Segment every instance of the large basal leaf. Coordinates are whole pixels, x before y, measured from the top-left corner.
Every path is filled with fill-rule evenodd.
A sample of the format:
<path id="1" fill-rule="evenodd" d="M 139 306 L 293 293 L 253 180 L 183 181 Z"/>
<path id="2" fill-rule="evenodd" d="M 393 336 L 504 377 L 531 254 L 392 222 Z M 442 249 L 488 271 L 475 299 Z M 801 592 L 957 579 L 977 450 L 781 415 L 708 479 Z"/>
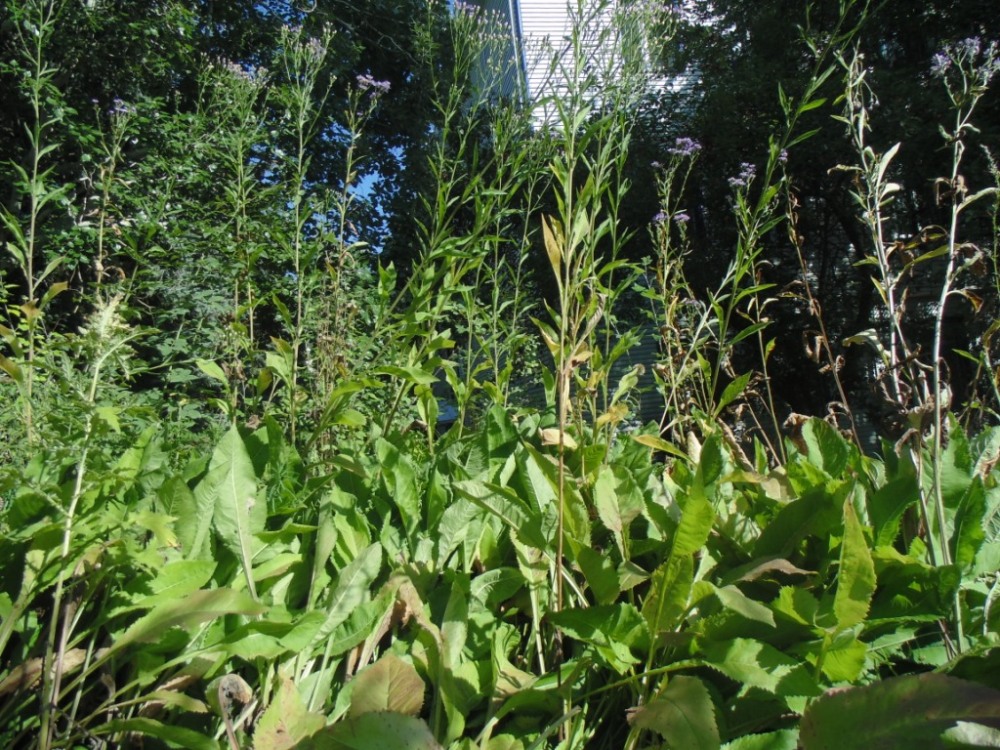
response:
<path id="1" fill-rule="evenodd" d="M 972 722 L 995 728 L 1000 727 L 1000 691 L 943 674 L 927 673 L 887 679 L 873 685 L 830 692 L 814 702 L 807 708 L 800 726 L 800 741 L 804 750 L 935 750 L 953 747 L 941 735 L 962 722 Z"/>
<path id="2" fill-rule="evenodd" d="M 326 721 L 324 715 L 308 712 L 298 689 L 290 679 L 282 677 L 277 693 L 257 722 L 254 732 L 253 750 L 292 750 L 301 741 L 324 728 Z"/>
<path id="3" fill-rule="evenodd" d="M 181 599 L 198 590 L 209 581 L 216 568 L 216 562 L 197 560 L 185 560 L 181 559 L 172 561 L 160 569 L 156 577 L 148 583 L 151 595 L 135 602 L 134 608 L 151 608 L 159 604 Z"/>
<path id="4" fill-rule="evenodd" d="M 951 542 L 953 560 L 960 570 L 967 572 L 972 571 L 976 556 L 986 537 L 983 521 L 986 514 L 986 491 L 981 478 L 977 476 L 971 483 L 962 498 L 956 515 Z M 991 573 L 994 571 L 981 571 Z"/>
<path id="5" fill-rule="evenodd" d="M 677 676 L 672 678 L 665 688 L 647 704 L 631 711 L 627 718 L 632 726 L 656 732 L 666 741 L 666 746 L 672 750 L 720 750 L 720 737 L 715 715 L 714 705 L 707 688 L 698 678 L 683 676 Z"/>
<path id="6" fill-rule="evenodd" d="M 237 427 L 233 425 L 220 441 L 213 454 L 208 473 L 199 485 L 208 484 L 207 490 L 215 494 L 216 504 L 213 520 L 214 529 L 224 544 L 241 561 L 250 591 L 256 599 L 256 590 L 252 572 L 252 559 L 262 544 L 253 536 L 265 529 L 267 510 L 265 503 L 257 497 L 257 478 L 250 455 Z"/>
<path id="7" fill-rule="evenodd" d="M 524 542 L 540 549 L 546 549 L 549 545 L 542 532 L 542 522 L 538 513 L 529 509 L 511 489 L 473 480 L 455 482 L 453 487 L 461 495 L 480 507 L 500 518 L 506 526 L 515 531 Z"/>
<path id="8" fill-rule="evenodd" d="M 842 542 L 837 587 L 833 606 L 839 628 L 847 629 L 863 622 L 867 616 L 876 585 L 876 579 L 873 561 L 861 524 L 857 517 L 850 499 L 844 502 L 844 537 Z"/>
<path id="9" fill-rule="evenodd" d="M 425 688 L 423 681 L 413 666 L 391 653 L 387 653 L 374 664 L 364 669 L 354 678 L 349 716 L 353 718 L 367 713 L 390 711 L 410 716 L 417 716 L 422 708 Z"/>
<path id="10" fill-rule="evenodd" d="M 157 499 L 161 506 L 167 513 L 176 518 L 174 528 L 184 555 L 186 559 L 211 559 L 211 526 L 216 502 L 214 492 L 209 492 L 207 487 L 202 487 L 201 482 L 193 493 L 184 478 L 180 476 L 167 478 L 157 491 Z"/>
<path id="11" fill-rule="evenodd" d="M 333 632 L 335 628 L 346 620 L 355 609 L 370 599 L 370 587 L 380 571 L 382 562 L 382 546 L 376 542 L 362 551 L 359 556 L 341 571 L 329 603 L 325 620 L 316 633 L 312 641 L 312 647 L 320 646 Z"/>
<path id="12" fill-rule="evenodd" d="M 650 591 L 642 604 L 642 613 L 654 642 L 660 633 L 674 628 L 685 613 L 692 586 L 694 575 L 694 564 L 692 556 L 685 556 L 680 558 L 672 557 L 653 572 L 650 581 Z"/>
<path id="13" fill-rule="evenodd" d="M 618 573 L 610 556 L 602 553 L 587 546 L 580 546 L 575 552 L 576 561 L 584 575 L 590 588 L 599 604 L 611 604 L 615 602 L 621 589 Z"/>
<path id="14" fill-rule="evenodd" d="M 257 615 L 263 613 L 265 608 L 245 593 L 228 589 L 199 590 L 183 598 L 165 602 L 157 606 L 130 626 L 110 647 L 104 658 L 109 656 L 134 643 L 150 642 L 155 640 L 168 629 L 179 626 L 188 626 L 215 619 L 229 614 Z"/>
<path id="15" fill-rule="evenodd" d="M 380 438 L 376 442 L 375 447 L 386 491 L 399 512 L 406 532 L 413 533 L 421 520 L 422 503 L 417 480 L 415 467 L 408 457 L 389 441 Z"/>
<path id="16" fill-rule="evenodd" d="M 391 712 L 374 712 L 341 721 L 325 729 L 300 743 L 297 750 L 442 750 L 424 721 L 413 717 Z"/>

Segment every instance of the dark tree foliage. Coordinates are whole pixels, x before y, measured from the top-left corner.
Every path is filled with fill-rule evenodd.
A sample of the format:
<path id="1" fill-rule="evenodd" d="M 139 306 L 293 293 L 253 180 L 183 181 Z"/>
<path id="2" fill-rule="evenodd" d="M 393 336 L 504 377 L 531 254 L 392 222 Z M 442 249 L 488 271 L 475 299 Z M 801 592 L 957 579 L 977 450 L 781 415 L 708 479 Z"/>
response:
<path id="1" fill-rule="evenodd" d="M 719 268 L 724 268 L 735 241 L 735 225 L 727 219 L 732 198 L 726 178 L 737 173 L 742 162 L 763 163 L 769 135 L 784 127 L 778 88 L 794 97 L 807 83 L 813 61 L 802 34 L 821 41 L 837 19 L 837 3 L 805 4 L 796 0 L 720 0 L 710 3 L 682 3 L 687 20 L 665 60 L 667 67 L 688 77 L 682 98 L 667 96 L 639 139 L 650 158 L 676 135 L 694 136 L 705 146 L 690 188 L 695 218 L 690 232 L 696 246 L 688 272 L 696 289 L 712 286 Z M 937 124 L 950 125 L 949 103 L 941 82 L 930 75 L 932 57 L 947 42 L 978 36 L 986 42 L 1000 38 L 1000 21 L 990 1 L 911 3 L 893 1 L 874 3 L 856 41 L 869 71 L 868 82 L 877 102 L 872 112 L 870 143 L 879 152 L 901 141 L 891 178 L 905 187 L 891 208 L 895 231 L 911 237 L 927 226 L 942 224 L 946 210 L 935 203 L 934 179 L 947 173 L 951 156 Z M 837 73 L 826 83 L 827 104 L 804 117 L 799 131 L 820 129 L 817 135 L 792 149 L 787 170 L 799 205 L 800 232 L 806 237 L 805 256 L 830 336 L 839 352 L 842 338 L 871 327 L 879 299 L 870 280 L 870 268 L 853 265 L 872 250 L 850 195 L 852 173 L 831 169 L 856 162 L 842 124 L 831 119 L 841 111 L 842 76 Z M 809 314 L 801 302 L 788 300 L 770 308 L 778 341 L 772 368 L 778 391 L 793 410 L 811 414 L 822 413 L 835 395 L 832 380 L 805 356 L 801 332 L 811 327 Z M 981 131 L 971 137 L 962 174 L 977 189 L 993 184 L 980 144 L 997 143 L 1000 136 L 1000 102 L 992 93 L 976 112 L 975 122 Z M 996 314 L 993 299 L 976 315 L 955 301 L 948 349 L 975 349 L 976 337 Z M 769 238 L 766 279 L 781 289 L 800 276 L 798 260 L 783 228 Z M 962 241 L 991 243 L 992 231 L 986 202 L 966 219 Z M 867 397 L 864 370 L 869 360 L 853 349 L 843 376 L 862 402 Z M 969 386 L 967 367 L 962 358 L 949 356 L 954 384 L 959 390 Z M 918 340 L 929 333 L 916 322 L 914 336 Z"/>

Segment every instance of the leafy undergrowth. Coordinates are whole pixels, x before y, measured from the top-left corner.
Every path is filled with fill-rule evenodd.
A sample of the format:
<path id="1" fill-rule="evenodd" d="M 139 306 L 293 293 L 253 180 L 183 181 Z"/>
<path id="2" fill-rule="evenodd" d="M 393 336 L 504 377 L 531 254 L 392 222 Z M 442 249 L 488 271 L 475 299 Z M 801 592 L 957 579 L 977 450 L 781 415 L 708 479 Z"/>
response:
<path id="1" fill-rule="evenodd" d="M 806 422 L 777 471 L 735 456 L 718 433 L 663 463 L 653 453 L 666 445 L 652 431 L 565 451 L 562 525 L 559 518 L 559 462 L 547 420 L 492 409 L 478 432 L 444 434 L 432 455 L 412 434 L 378 437 L 370 450 L 339 454 L 332 473 L 314 474 L 269 419 L 256 430 L 231 427 L 208 456 L 173 472 L 154 433 L 146 432 L 111 466 L 86 484 L 64 563 L 62 522 L 50 500 L 72 490 L 43 451 L 5 513 L 0 735 L 4 747 L 24 746 L 38 733 L 42 672 L 56 671 L 55 745 L 79 748 L 97 743 L 200 748 L 490 748 L 594 747 L 751 748 L 989 747 L 1000 737 L 1000 667 L 995 600 L 1000 553 L 999 428 L 969 440 L 954 426 L 942 467 L 952 565 L 932 565 L 917 520 L 920 475 L 908 461 L 869 459 L 819 419 Z M 57 581 L 67 604 L 57 622 L 49 621 Z M 45 639 L 54 639 L 58 663 L 41 663 Z"/>

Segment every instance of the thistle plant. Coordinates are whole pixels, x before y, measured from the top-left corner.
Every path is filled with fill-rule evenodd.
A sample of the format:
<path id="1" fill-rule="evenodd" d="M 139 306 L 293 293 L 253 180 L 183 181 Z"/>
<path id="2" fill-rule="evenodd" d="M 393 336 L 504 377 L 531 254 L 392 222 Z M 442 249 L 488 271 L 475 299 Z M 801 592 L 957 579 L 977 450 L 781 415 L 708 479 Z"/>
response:
<path id="1" fill-rule="evenodd" d="M 873 331 L 853 337 L 848 341 L 870 343 L 879 353 L 885 399 L 896 409 L 904 425 L 895 450 L 907 453 L 920 476 L 928 477 L 919 495 L 922 521 L 928 537 L 927 553 L 932 565 L 950 565 L 954 562 L 950 520 L 943 489 L 943 458 L 952 398 L 944 358 L 944 323 L 949 300 L 964 296 L 977 310 L 981 302 L 976 294 L 959 286 L 960 276 L 984 261 L 980 248 L 961 239 L 961 218 L 974 203 L 996 194 L 995 185 L 974 191 L 961 173 L 969 136 L 977 132 L 971 117 L 1000 66 L 996 42 L 988 45 L 974 38 L 948 45 L 933 57 L 930 74 L 944 84 L 954 117 L 950 128 L 940 128 L 950 155 L 949 174 L 934 180 L 936 203 L 947 211 L 947 225 L 921 227 L 915 241 L 889 241 L 888 231 L 892 218 L 888 210 L 901 186 L 889 180 L 891 165 L 903 144 L 897 143 L 881 154 L 868 145 L 870 91 L 866 88 L 864 60 L 859 54 L 841 60 L 846 74 L 845 111 L 840 119 L 849 126 L 849 134 L 860 162 L 857 166 L 839 168 L 856 172 L 858 188 L 853 194 L 871 238 L 873 252 L 866 262 L 876 268 L 875 284 L 888 316 L 887 341 Z M 921 358 L 921 347 L 907 335 L 905 324 L 914 313 L 906 307 L 907 284 L 918 267 L 940 280 L 939 292 L 929 311 L 933 325 L 928 362 Z M 965 643 L 960 595 L 956 593 L 953 623 L 956 640 L 948 640 L 949 649 L 962 650 Z"/>
<path id="2" fill-rule="evenodd" d="M 281 95 L 291 148 L 281 168 L 280 190 L 290 201 L 288 226 L 281 229 L 282 246 L 294 289 L 292 307 L 278 305 L 279 311 L 290 337 L 289 343 L 275 341 L 276 352 L 268 355 L 269 372 L 284 383 L 289 433 L 294 444 L 299 428 L 299 414 L 304 395 L 300 387 L 302 377 L 306 342 L 309 295 L 316 289 L 317 267 L 322 255 L 321 237 L 314 229 L 315 217 L 327 214 L 328 196 L 326 190 L 311 183 L 309 177 L 311 143 L 321 135 L 323 111 L 334 81 L 324 75 L 327 52 L 333 33 L 325 28 L 319 37 L 310 37 L 299 27 L 283 27 L 281 42 L 281 53 L 278 63 L 285 86 Z M 353 146 L 353 136 L 349 148 Z"/>

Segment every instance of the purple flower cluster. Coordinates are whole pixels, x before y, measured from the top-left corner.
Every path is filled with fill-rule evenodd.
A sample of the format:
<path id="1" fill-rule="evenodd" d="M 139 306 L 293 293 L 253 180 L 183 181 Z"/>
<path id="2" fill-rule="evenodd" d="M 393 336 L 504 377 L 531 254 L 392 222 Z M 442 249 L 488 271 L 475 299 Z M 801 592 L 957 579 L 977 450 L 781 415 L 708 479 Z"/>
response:
<path id="1" fill-rule="evenodd" d="M 670 216 L 665 211 L 660 211 L 652 218 L 652 223 L 657 226 L 665 224 L 670 218 L 679 225 L 685 224 L 690 220 L 690 216 L 683 211 L 679 211 Z"/>
<path id="2" fill-rule="evenodd" d="M 752 163 L 743 162 L 740 166 L 740 171 L 738 175 L 734 177 L 729 177 L 728 182 L 729 186 L 733 188 L 742 188 L 747 187 L 756 175 L 756 168 Z"/>
<path id="3" fill-rule="evenodd" d="M 930 68 L 931 75 L 944 80 L 954 65 L 972 74 L 983 85 L 987 85 L 994 75 L 1000 71 L 1000 48 L 995 40 L 985 47 L 982 38 L 970 37 L 947 45 L 933 56 Z"/>
<path id="4" fill-rule="evenodd" d="M 305 47 L 306 51 L 313 60 L 320 61 L 326 56 L 326 49 L 322 41 L 317 38 L 311 38 L 306 42 Z"/>
<path id="5" fill-rule="evenodd" d="M 688 137 L 678 137 L 675 141 L 675 145 L 667 150 L 669 154 L 684 157 L 691 157 L 698 153 L 702 147 L 698 141 Z"/>
<path id="6" fill-rule="evenodd" d="M 108 114 L 113 117 L 116 116 L 124 116 L 134 114 L 135 110 L 135 106 L 125 103 L 121 98 L 115 97 L 110 108 L 109 109 Z"/>
<path id="7" fill-rule="evenodd" d="M 390 82 L 385 80 L 376 80 L 369 74 L 359 74 L 356 78 L 358 87 L 362 92 L 371 91 L 374 95 L 378 95 L 388 93 L 391 87 Z"/>
<path id="8" fill-rule="evenodd" d="M 464 2 L 461 0 L 456 0 L 454 3 L 454 12 L 457 14 L 474 15 L 477 10 L 476 6 L 468 2 Z"/>

